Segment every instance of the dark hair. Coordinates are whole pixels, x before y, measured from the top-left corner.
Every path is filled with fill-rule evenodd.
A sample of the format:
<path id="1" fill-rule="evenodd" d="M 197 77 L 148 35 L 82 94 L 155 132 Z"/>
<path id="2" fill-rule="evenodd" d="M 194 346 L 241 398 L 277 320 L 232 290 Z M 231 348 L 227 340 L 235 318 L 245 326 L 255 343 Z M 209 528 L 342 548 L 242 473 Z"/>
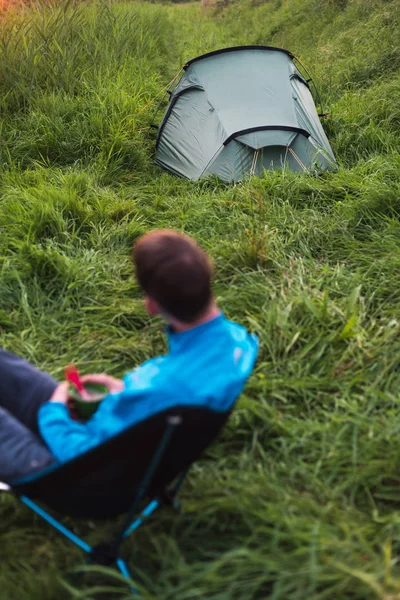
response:
<path id="1" fill-rule="evenodd" d="M 189 323 L 202 316 L 210 303 L 212 295 L 211 289 L 212 269 L 211 263 L 207 255 L 197 244 L 193 239 L 176 231 L 166 229 L 152 231 L 139 238 L 133 249 L 133 260 L 135 265 L 137 278 L 145 293 L 157 302 L 170 315 L 183 322 Z"/>

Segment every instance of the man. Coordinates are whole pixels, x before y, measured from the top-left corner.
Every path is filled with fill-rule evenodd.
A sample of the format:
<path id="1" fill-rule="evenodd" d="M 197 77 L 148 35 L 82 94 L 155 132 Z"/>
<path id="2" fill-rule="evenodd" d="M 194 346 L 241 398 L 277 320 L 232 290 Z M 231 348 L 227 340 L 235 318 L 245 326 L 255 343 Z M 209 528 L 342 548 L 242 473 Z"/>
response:
<path id="1" fill-rule="evenodd" d="M 65 381 L 59 385 L 47 375 L 38 371 L 17 357 L 7 354 L 9 378 L 14 379 L 11 383 L 15 387 L 19 381 L 30 377 L 35 381 L 26 397 L 23 385 L 19 386 L 19 396 L 11 389 L 0 390 L 0 405 L 15 417 L 22 426 L 27 426 L 29 437 L 38 432 L 57 461 L 63 462 L 85 452 L 133 424 L 141 421 L 156 413 L 177 405 L 190 405 L 207 406 L 217 411 L 225 411 L 232 407 L 254 366 L 258 348 L 257 338 L 247 332 L 245 328 L 227 320 L 218 308 L 213 298 L 211 289 L 212 267 L 206 253 L 189 237 L 171 230 L 161 230 L 148 233 L 138 240 L 133 250 L 133 258 L 139 283 L 145 294 L 145 306 L 150 316 L 161 315 L 167 322 L 168 354 L 151 359 L 129 373 L 121 380 L 103 374 L 84 376 L 82 381 L 104 383 L 110 391 L 92 418 L 83 423 L 72 419 L 67 405 L 69 384 Z M 45 455 L 47 451 L 37 439 L 40 465 L 32 465 L 32 440 L 31 436 L 25 453 L 26 471 L 44 467 L 42 462 L 53 458 Z"/>

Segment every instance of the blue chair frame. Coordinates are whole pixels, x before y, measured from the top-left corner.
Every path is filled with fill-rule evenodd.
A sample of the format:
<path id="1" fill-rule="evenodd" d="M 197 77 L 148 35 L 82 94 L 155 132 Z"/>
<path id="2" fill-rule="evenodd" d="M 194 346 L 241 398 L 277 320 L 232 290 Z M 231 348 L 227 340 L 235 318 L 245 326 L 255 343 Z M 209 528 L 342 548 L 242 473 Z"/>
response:
<path id="1" fill-rule="evenodd" d="M 168 505 L 182 514 L 183 512 L 176 497 L 192 464 L 217 435 L 227 420 L 229 413 L 214 413 L 216 422 L 210 432 L 201 442 L 195 453 L 174 476 L 171 482 L 158 488 L 158 492 L 154 495 L 154 483 L 163 467 L 163 461 L 167 460 L 171 445 L 177 436 L 179 429 L 183 429 L 182 423 L 185 419 L 178 411 L 164 415 L 164 421 L 166 425 L 153 454 L 152 458 L 139 485 L 121 526 L 111 539 L 93 547 L 70 530 L 44 508 L 38 504 L 27 494 L 23 493 L 24 487 L 29 486 L 31 480 L 40 479 L 40 475 L 26 478 L 10 484 L 0 483 L 0 491 L 6 491 L 14 494 L 26 506 L 87 554 L 90 562 L 106 566 L 114 565 L 125 578 L 132 579 L 126 561 L 120 557 L 120 545 L 143 524 L 146 519 L 162 505 Z M 211 415 L 213 411 L 193 408 L 194 417 L 202 411 Z M 139 513 L 140 506 L 147 496 L 150 500 Z M 130 585 L 132 593 L 136 594 L 137 590 Z M 81 461 L 83 457 L 78 457 L 74 462 Z M 56 469 L 49 468 L 53 473 Z M 97 453 L 95 448 L 91 453 Z M 63 469 L 61 464 L 57 469 Z M 187 406 L 183 410 L 188 411 Z"/>

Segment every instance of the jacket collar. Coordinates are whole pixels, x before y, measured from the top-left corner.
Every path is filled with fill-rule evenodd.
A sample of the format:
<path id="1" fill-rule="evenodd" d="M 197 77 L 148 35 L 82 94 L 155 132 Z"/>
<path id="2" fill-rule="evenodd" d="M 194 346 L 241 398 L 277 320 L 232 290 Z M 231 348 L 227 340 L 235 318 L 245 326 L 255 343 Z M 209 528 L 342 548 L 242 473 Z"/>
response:
<path id="1" fill-rule="evenodd" d="M 182 332 L 177 332 L 172 329 L 171 326 L 167 326 L 166 330 L 170 351 L 172 353 L 181 350 L 185 345 L 190 345 L 205 335 L 209 335 L 213 331 L 221 327 L 222 323 L 226 320 L 224 314 L 220 313 L 219 315 L 204 323 Z"/>

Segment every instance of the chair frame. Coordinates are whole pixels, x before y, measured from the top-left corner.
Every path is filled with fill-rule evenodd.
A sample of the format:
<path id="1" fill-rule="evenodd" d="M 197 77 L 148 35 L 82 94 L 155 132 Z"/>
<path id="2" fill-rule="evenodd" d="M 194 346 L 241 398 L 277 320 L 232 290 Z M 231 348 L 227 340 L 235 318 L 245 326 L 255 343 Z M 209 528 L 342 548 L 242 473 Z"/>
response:
<path id="1" fill-rule="evenodd" d="M 67 538 L 87 554 L 90 561 L 94 563 L 106 566 L 114 565 L 126 579 L 132 580 L 131 574 L 125 561 L 119 555 L 121 543 L 138 529 L 153 512 L 162 505 L 169 505 L 179 512 L 182 512 L 176 497 L 190 468 L 190 466 L 179 474 L 173 485 L 166 489 L 157 497 L 150 500 L 140 513 L 138 508 L 146 496 L 160 462 L 165 454 L 176 430 L 182 422 L 182 418 L 178 415 L 169 415 L 167 419 L 167 425 L 156 450 L 121 527 L 117 531 L 111 540 L 103 542 L 93 547 L 79 537 L 30 498 L 23 494 L 19 494 L 11 485 L 0 482 L 0 492 L 7 492 L 12 493 L 21 500 L 21 502 Z M 130 585 L 132 593 L 137 595 L 137 590 Z"/>

